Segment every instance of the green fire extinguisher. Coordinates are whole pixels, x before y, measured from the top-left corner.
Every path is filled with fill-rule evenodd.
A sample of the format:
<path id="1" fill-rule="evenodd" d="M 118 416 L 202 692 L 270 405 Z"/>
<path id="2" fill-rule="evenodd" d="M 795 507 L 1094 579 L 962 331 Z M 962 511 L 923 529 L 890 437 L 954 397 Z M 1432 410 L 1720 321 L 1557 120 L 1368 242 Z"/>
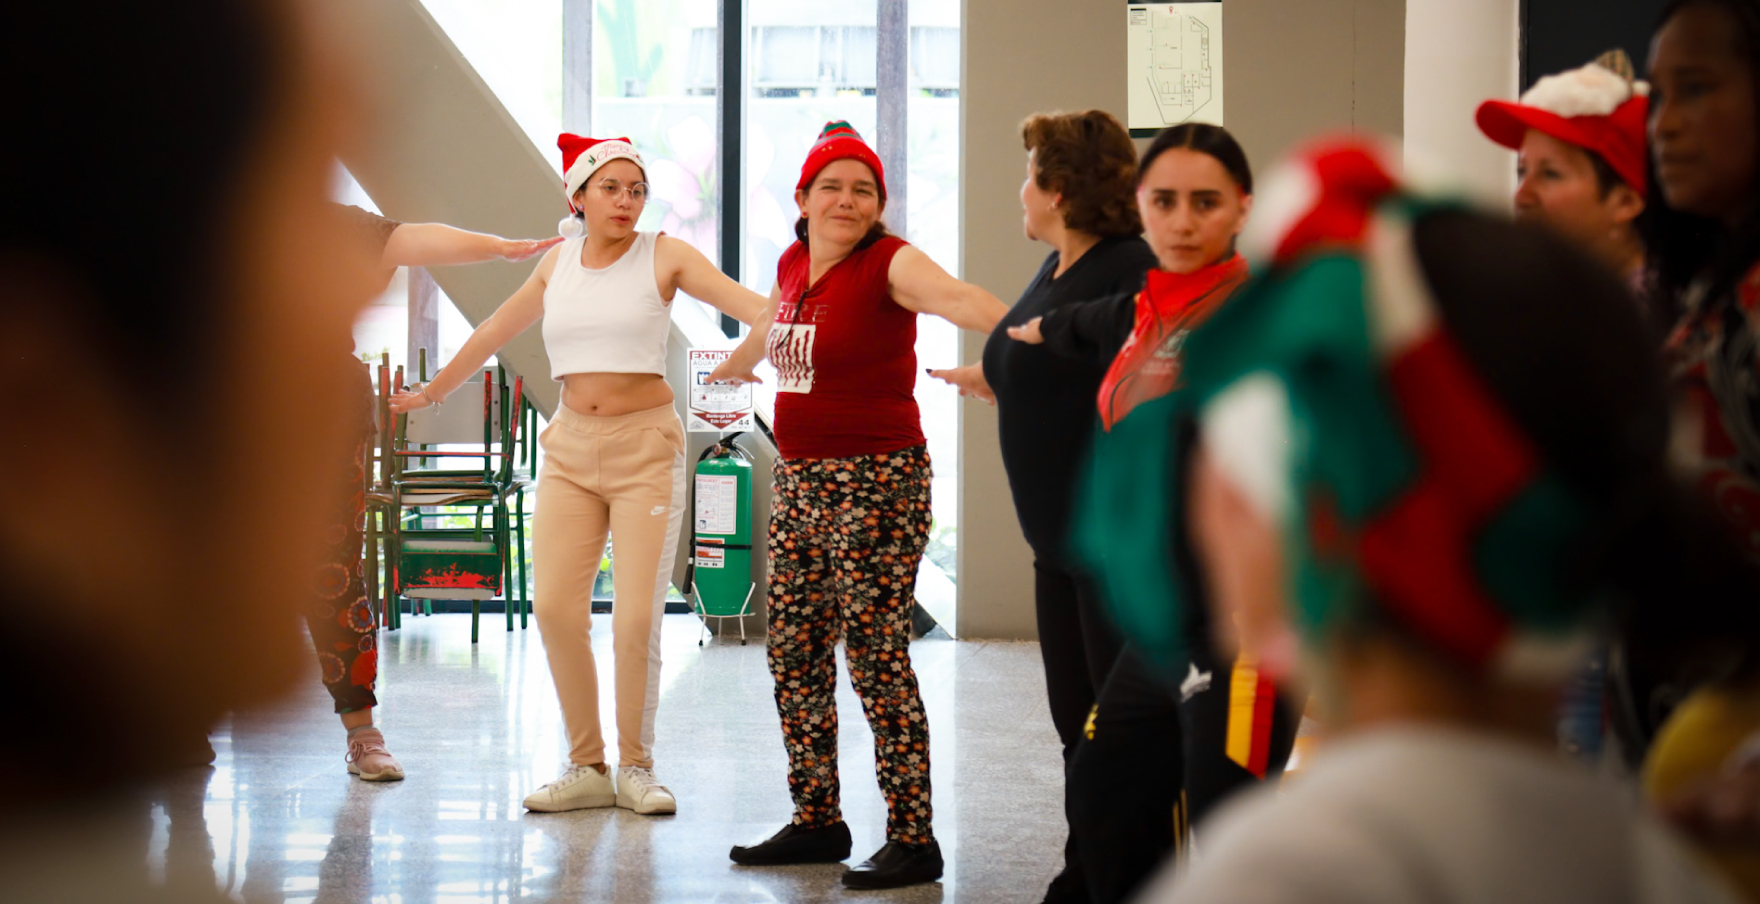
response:
<path id="1" fill-rule="evenodd" d="M 690 581 L 693 606 L 703 619 L 706 634 L 708 618 L 741 618 L 741 644 L 746 644 L 743 617 L 751 613 L 751 599 L 756 586 L 752 581 L 752 523 L 751 510 L 753 467 L 751 456 L 734 442 L 735 433 L 707 448 L 697 460 L 694 479 L 693 536 Z"/>

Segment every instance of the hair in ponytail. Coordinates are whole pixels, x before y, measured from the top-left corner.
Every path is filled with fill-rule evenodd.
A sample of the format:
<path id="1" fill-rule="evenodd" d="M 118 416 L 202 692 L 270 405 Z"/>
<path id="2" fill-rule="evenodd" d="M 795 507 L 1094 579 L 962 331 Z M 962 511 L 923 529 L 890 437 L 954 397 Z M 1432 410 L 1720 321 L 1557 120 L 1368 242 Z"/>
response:
<path id="1" fill-rule="evenodd" d="M 1253 178 L 1246 154 L 1234 136 L 1221 126 L 1205 123 L 1187 122 L 1161 131 L 1144 152 L 1137 166 L 1136 183 L 1139 187 L 1154 161 L 1165 152 L 1175 149 L 1188 149 L 1211 156 L 1223 166 L 1243 194 L 1250 195 L 1253 191 Z"/>

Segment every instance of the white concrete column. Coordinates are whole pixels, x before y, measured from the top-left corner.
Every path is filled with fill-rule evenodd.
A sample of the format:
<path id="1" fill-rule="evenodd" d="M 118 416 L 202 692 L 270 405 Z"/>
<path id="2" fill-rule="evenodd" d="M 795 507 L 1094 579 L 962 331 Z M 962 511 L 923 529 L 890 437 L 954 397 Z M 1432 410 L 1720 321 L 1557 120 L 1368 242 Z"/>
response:
<path id="1" fill-rule="evenodd" d="M 1488 203 L 1507 204 L 1515 185 L 1513 160 L 1508 150 L 1492 143 L 1479 132 L 1472 118 L 1476 108 L 1484 99 L 1516 97 L 1519 74 L 1519 0 L 1407 0 L 1404 99 L 1404 149 L 1407 166 L 1420 173 L 1437 173 Z"/>

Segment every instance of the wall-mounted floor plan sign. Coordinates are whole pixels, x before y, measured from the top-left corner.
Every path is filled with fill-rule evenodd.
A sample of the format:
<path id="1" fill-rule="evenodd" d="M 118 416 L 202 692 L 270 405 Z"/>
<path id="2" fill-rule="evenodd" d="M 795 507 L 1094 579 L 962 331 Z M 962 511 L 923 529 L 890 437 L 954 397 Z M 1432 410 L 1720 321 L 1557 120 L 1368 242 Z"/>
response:
<path id="1" fill-rule="evenodd" d="M 1223 124 L 1222 3 L 1218 2 L 1128 4 L 1128 127 L 1133 130 L 1156 130 L 1189 121 Z"/>

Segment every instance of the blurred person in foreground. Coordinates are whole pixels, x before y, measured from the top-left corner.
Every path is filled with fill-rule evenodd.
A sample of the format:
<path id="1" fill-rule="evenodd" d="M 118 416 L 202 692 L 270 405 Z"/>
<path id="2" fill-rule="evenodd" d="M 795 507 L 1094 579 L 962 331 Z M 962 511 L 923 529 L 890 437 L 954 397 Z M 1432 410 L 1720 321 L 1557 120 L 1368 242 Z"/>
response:
<path id="1" fill-rule="evenodd" d="M 1656 189 L 1649 241 L 1660 288 L 1680 315 L 1665 349 L 1681 399 L 1682 455 L 1696 486 L 1713 502 L 1751 562 L 1760 563 L 1760 212 L 1760 0 L 1674 0 L 1663 11 L 1650 49 L 1649 74 L 1654 88 L 1648 132 Z M 1752 900 L 1760 901 L 1760 630 L 1729 631 L 1681 620 L 1677 604 L 1642 611 L 1644 645 L 1634 644 L 1627 708 L 1639 729 L 1656 731 L 1642 768 L 1646 796 L 1693 836 L 1704 853 Z M 1760 598 L 1748 598 L 1743 614 L 1752 619 L 1760 609 Z"/>
<path id="2" fill-rule="evenodd" d="M 1375 145 L 1317 144 L 1268 184 L 1243 250 L 1270 269 L 1187 341 L 1183 389 L 1155 404 L 1160 429 L 1131 453 L 1148 458 L 1099 462 L 1089 510 L 1111 509 L 1110 524 L 1085 521 L 1088 539 L 1186 531 L 1211 591 L 1217 642 L 1257 652 L 1266 671 L 1303 678 L 1317 693 L 1333 736 L 1301 778 L 1275 794 L 1257 790 L 1224 806 L 1187 871 L 1163 874 L 1144 901 L 1714 902 L 1731 899 L 1668 832 L 1609 780 L 1557 756 L 1552 737 L 1557 695 L 1612 601 L 1667 594 L 1749 600 L 1748 574 L 1714 522 L 1666 472 L 1667 398 L 1642 319 L 1618 277 L 1548 232 L 1404 194 Z M 1149 477 L 1107 481 L 1137 461 L 1156 461 Z M 1178 587 L 1151 592 L 1148 603 L 1178 609 Z"/>
<path id="3" fill-rule="evenodd" d="M 351 64 L 328 2 L 192 0 L 176 4 L 7 4 L 0 13 L 0 75 L 12 88 L 5 103 L 9 133 L 0 157 L 12 175 L 0 190 L 0 374 L 6 381 L 0 466 L 12 478 L 0 518 L 0 566 L 3 570 L 0 673 L 16 689 L 0 750 L 0 900 L 119 899 L 105 881 L 125 874 L 87 823 L 130 802 L 135 789 L 186 760 L 189 742 L 227 711 L 285 691 L 303 654 L 293 624 L 308 602 L 336 490 L 331 464 L 347 453 L 348 374 L 329 362 L 373 292 L 376 259 L 355 248 L 327 198 L 336 153 L 357 135 Z"/>

